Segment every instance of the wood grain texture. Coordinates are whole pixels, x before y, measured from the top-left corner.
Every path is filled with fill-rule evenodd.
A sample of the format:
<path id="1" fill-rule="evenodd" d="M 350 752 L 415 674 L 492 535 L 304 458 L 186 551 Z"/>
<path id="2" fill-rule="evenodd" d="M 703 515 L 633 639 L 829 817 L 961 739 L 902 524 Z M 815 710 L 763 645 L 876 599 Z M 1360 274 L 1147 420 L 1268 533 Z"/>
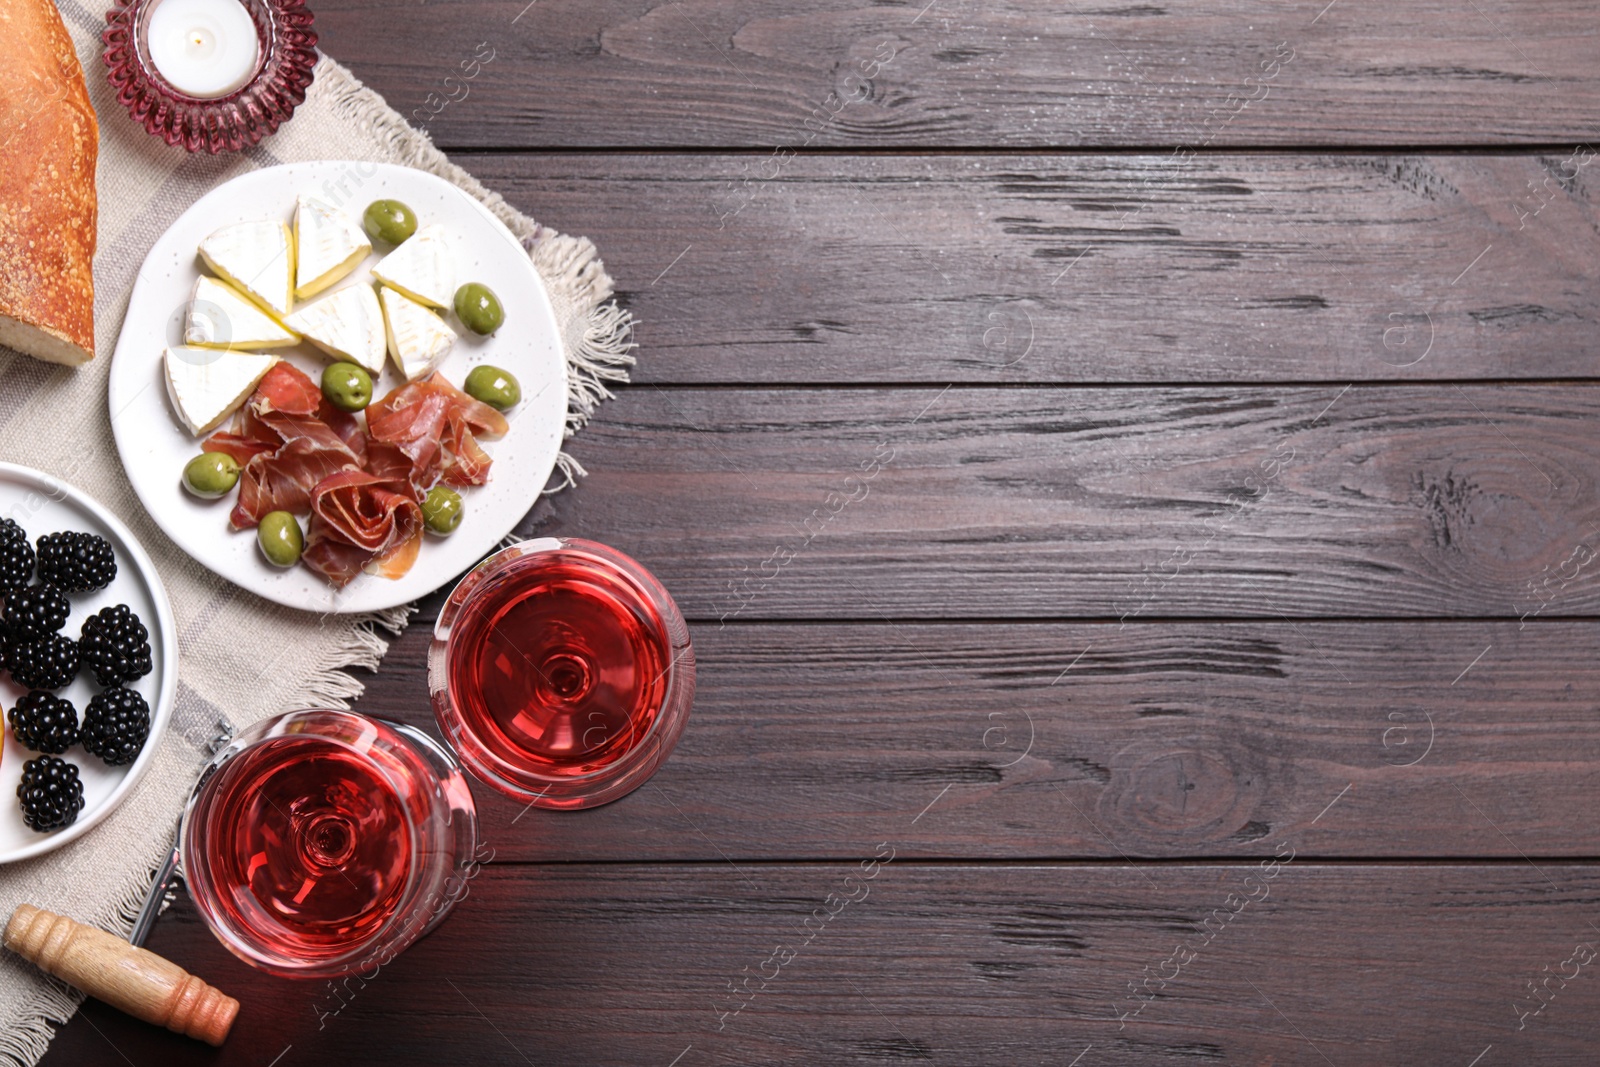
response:
<path id="1" fill-rule="evenodd" d="M 1081 157 L 1010 156 L 836 157 L 484 155 L 464 157 L 463 164 L 526 211 L 560 230 L 592 236 L 640 323 L 639 383 L 1355 381 L 1596 376 L 1600 369 L 1600 271 L 1592 249 L 1600 222 L 1593 152 L 1524 155 L 1211 154 L 1188 161 L 1161 155 Z"/>
<path id="2" fill-rule="evenodd" d="M 661 577 L 690 619 L 1066 617 L 1126 620 L 1165 616 L 1563 616 L 1596 614 L 1600 460 L 1589 445 L 1600 399 L 1592 390 L 1558 386 L 1357 386 L 1306 387 L 939 389 L 630 389 L 570 446 L 592 473 L 581 489 L 540 503 L 523 530 L 595 537 L 640 558 Z"/>
<path id="3" fill-rule="evenodd" d="M 613 805 L 583 814 L 530 811 L 477 788 L 490 862 L 447 923 L 370 979 L 318 986 L 261 976 L 225 952 L 182 898 L 158 924 L 149 946 L 246 1001 L 232 1040 L 216 1052 L 90 1004 L 53 1045 L 45 1064 L 551 1064 L 938 1063 L 1588 1065 L 1595 1060 L 1600 649 L 1597 273 L 1593 133 L 1600 121 L 1593 12 L 1571 0 L 1112 4 L 599 0 L 588 4 L 320 0 L 321 44 L 433 135 L 484 181 L 549 226 L 593 237 L 640 327 L 636 381 L 570 444 L 590 477 L 534 509 L 521 531 L 596 538 L 636 556 L 662 578 L 691 620 L 699 666 L 698 700 L 676 754 L 647 786 Z M 431 728 L 423 661 L 436 595 L 390 652 L 357 707 Z"/>
<path id="4" fill-rule="evenodd" d="M 1136 1065 L 1194 1063 L 1464 1065 L 1493 1045 L 1487 1064 L 1591 1065 L 1595 1000 L 1593 907 L 1600 871 L 1586 865 L 1319 866 L 1298 857 L 1265 879 L 1258 866 L 920 866 L 897 855 L 867 880 L 861 865 L 511 868 L 490 864 L 467 898 L 435 933 L 364 983 L 330 987 L 264 979 L 226 1047 L 216 1053 L 90 1005 L 93 1026 L 71 1027 L 43 1061 L 48 1065 L 123 1062 L 181 1065 L 366 1063 L 700 1065 L 719 1063 L 874 1064 L 895 1060 L 1007 1065 L 1021 1063 Z M 157 926 L 153 948 L 189 960 L 214 980 L 239 986 L 248 975 L 204 932 L 185 901 Z M 1135 988 L 1153 997 L 1136 1016 Z M 1549 979 L 1544 1002 L 1526 988 Z M 881 854 L 873 841 L 859 859 Z"/>
<path id="5" fill-rule="evenodd" d="M 915 859 L 1237 858 L 1266 855 L 1276 839 L 1290 835 L 1312 857 L 1593 856 L 1600 847 L 1594 798 L 1600 778 L 1600 723 L 1593 711 L 1600 685 L 1600 632 L 1587 623 L 1290 623 L 1103 625 L 749 624 L 696 626 L 697 696 L 689 724 L 673 756 L 650 783 L 617 803 L 582 813 L 538 812 L 477 786 L 482 831 L 500 859 L 558 861 L 674 861 L 848 859 L 886 836 Z M 398 640 L 356 707 L 374 715 L 398 715 L 435 733 L 426 703 L 426 619 Z"/>
<path id="6" fill-rule="evenodd" d="M 1590 10 L 1577 0 L 1475 0 L 1471 6 L 1440 0 L 1382 7 L 1314 0 L 1181 0 L 1155 5 L 1049 5 L 1026 0 L 869 3 L 684 0 L 604 0 L 580 6 L 464 0 L 396 8 L 371 0 L 335 0 L 317 5 L 321 43 L 444 145 L 545 146 L 836 146 L 1277 145 L 1549 142 L 1590 137 L 1600 120 L 1593 56 L 1600 44 Z M 465 65 L 487 42 L 494 59 Z"/>

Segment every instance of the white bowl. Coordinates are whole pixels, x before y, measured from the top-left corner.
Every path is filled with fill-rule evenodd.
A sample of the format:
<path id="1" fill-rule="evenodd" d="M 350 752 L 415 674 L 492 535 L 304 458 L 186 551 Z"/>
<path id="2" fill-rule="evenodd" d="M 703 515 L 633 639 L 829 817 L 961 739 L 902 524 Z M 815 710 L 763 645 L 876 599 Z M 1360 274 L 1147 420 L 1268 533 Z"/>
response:
<path id="1" fill-rule="evenodd" d="M 43 854 L 74 840 L 106 817 L 131 791 L 150 764 L 173 714 L 177 677 L 177 643 L 174 619 L 163 585 L 151 560 L 119 519 L 86 494 L 41 471 L 0 462 L 0 518 L 14 518 L 34 543 L 42 534 L 72 530 L 98 534 L 111 542 L 119 569 L 110 586 L 94 593 L 68 595 L 73 610 L 62 632 L 76 641 L 83 620 L 105 607 L 126 603 L 148 629 L 154 670 L 128 685 L 143 696 L 151 708 L 150 734 L 142 750 L 131 764 L 112 768 L 75 745 L 61 756 L 77 766 L 84 785 L 85 806 L 72 825 L 43 834 L 26 827 L 16 793 L 25 761 L 37 756 L 17 742 L 6 722 L 3 750 L 0 754 L 0 864 Z M 91 696 L 101 689 L 86 666 L 74 683 L 59 693 L 71 701 L 81 718 Z M 0 700 L 7 712 L 27 690 L 0 674 Z"/>

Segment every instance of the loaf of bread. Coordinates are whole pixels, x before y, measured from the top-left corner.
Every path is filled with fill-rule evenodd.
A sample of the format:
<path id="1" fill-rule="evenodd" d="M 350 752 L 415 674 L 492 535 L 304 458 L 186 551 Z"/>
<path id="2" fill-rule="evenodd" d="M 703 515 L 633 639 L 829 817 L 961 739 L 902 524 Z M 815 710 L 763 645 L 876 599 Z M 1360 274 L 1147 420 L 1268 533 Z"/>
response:
<path id="1" fill-rule="evenodd" d="M 96 165 L 99 133 L 79 60 L 53 0 L 0 0 L 0 344 L 43 360 L 79 365 L 94 356 L 92 259 L 97 235 Z"/>

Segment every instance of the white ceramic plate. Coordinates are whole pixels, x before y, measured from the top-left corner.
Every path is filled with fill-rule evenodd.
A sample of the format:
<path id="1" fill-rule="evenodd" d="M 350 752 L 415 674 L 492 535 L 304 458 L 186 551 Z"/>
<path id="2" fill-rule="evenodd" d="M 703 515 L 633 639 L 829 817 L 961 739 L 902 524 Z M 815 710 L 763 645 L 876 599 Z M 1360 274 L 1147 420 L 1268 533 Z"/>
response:
<path id="1" fill-rule="evenodd" d="M 516 238 L 477 201 L 444 180 L 417 170 L 387 164 L 319 161 L 278 166 L 245 174 L 211 191 L 182 214 L 151 248 L 134 286 L 110 372 L 109 400 L 113 430 L 125 470 L 136 492 L 158 525 L 194 559 L 243 588 L 287 606 L 334 614 L 378 610 L 412 601 L 444 585 L 496 547 L 534 505 L 554 466 L 564 432 L 567 403 L 567 369 L 559 331 L 545 288 Z M 181 344 L 184 315 L 195 280 L 203 271 L 195 252 L 201 240 L 224 225 L 252 219 L 279 218 L 291 224 L 296 197 L 302 192 L 323 199 L 358 220 L 370 201 L 397 198 L 413 208 L 420 225 L 441 224 L 454 244 L 462 282 L 481 281 L 497 293 L 506 311 L 505 323 L 493 337 L 479 339 L 446 314 L 461 338 L 439 369 L 458 388 L 472 367 L 486 362 L 511 371 L 519 380 L 524 400 L 507 414 L 511 429 L 502 439 L 483 442 L 493 461 L 488 485 L 462 490 L 465 518 L 447 539 L 428 535 L 413 569 L 397 581 L 363 573 L 338 592 L 303 565 L 279 571 L 261 557 L 253 530 L 233 532 L 226 521 L 236 493 L 215 501 L 200 501 L 181 488 L 181 469 L 201 448 L 170 406 L 161 361 L 165 346 Z M 308 344 L 275 351 L 316 379 L 332 360 Z M 361 267 L 333 288 L 370 281 L 370 269 L 388 249 L 375 249 Z M 402 382 L 390 363 L 374 386 L 379 397 Z"/>
<path id="2" fill-rule="evenodd" d="M 76 640 L 83 621 L 104 607 L 126 603 L 148 629 L 154 669 L 130 685 L 150 704 L 152 719 L 149 738 L 139 756 L 129 765 L 111 768 L 76 745 L 61 756 L 78 767 L 84 786 L 85 805 L 74 824 L 43 835 L 26 827 L 16 795 L 24 761 L 37 756 L 16 742 L 7 722 L 0 760 L 0 864 L 35 856 L 66 844 L 105 818 L 132 789 L 149 765 L 173 713 L 177 676 L 175 627 L 170 607 L 155 567 L 121 521 L 87 495 L 38 470 L 0 462 L 0 516 L 17 520 L 34 543 L 42 534 L 71 530 L 98 534 L 111 542 L 118 566 L 117 577 L 104 591 L 70 595 L 72 612 L 62 632 Z M 86 667 L 75 682 L 60 694 L 71 701 L 81 717 L 90 699 L 100 688 Z M 0 702 L 8 711 L 26 691 L 0 673 Z"/>

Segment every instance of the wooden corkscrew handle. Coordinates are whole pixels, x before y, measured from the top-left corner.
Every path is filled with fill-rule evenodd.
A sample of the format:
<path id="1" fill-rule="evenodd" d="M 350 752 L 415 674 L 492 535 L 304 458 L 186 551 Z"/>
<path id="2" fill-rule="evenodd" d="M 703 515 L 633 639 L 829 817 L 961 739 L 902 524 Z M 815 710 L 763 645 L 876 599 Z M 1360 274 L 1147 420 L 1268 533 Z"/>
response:
<path id="1" fill-rule="evenodd" d="M 23 903 L 13 913 L 3 933 L 4 945 L 47 972 L 130 1015 L 220 1047 L 223 1043 L 239 1010 L 240 1003 L 157 954 L 131 944 L 107 932 Z"/>

